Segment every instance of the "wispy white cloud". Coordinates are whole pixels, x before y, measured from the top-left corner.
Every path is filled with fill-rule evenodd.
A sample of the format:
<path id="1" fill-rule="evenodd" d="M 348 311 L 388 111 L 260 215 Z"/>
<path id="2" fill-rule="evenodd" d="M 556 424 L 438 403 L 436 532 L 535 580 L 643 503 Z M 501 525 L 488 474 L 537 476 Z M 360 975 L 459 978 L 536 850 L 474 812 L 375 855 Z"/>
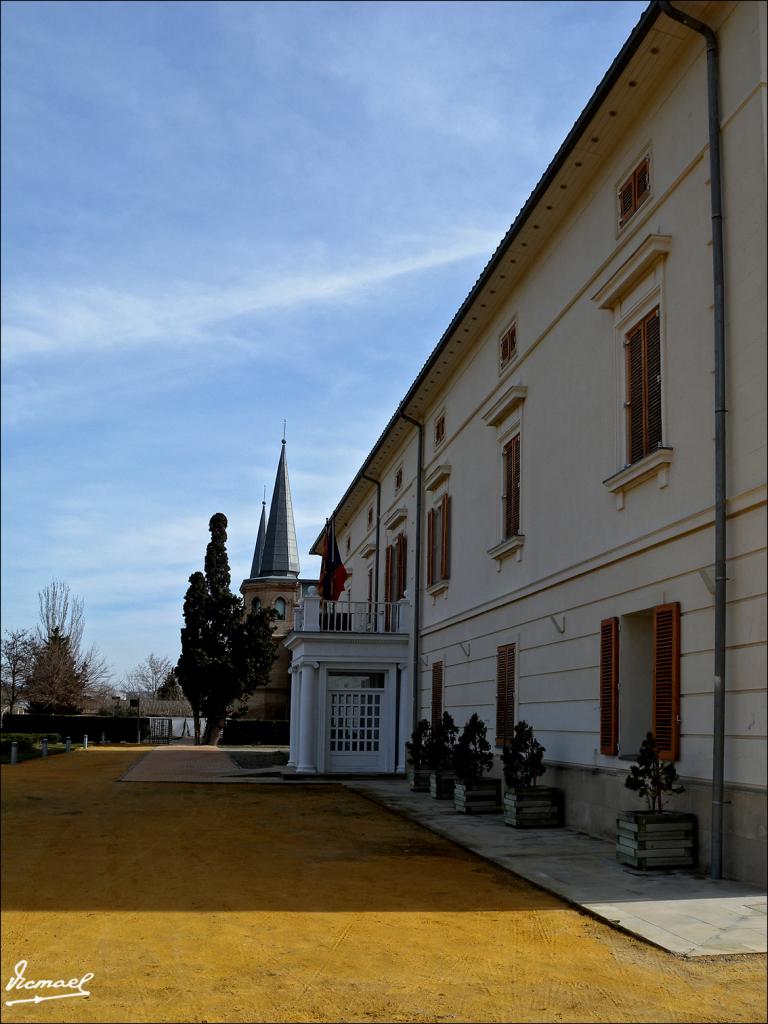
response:
<path id="1" fill-rule="evenodd" d="M 61 355 L 86 350 L 101 351 L 141 344 L 185 346 L 221 340 L 221 332 L 211 328 L 236 318 L 316 303 L 341 301 L 405 275 L 415 274 L 485 254 L 499 241 L 495 234 L 471 229 L 456 232 L 421 249 L 397 257 L 371 262 L 353 269 L 321 270 L 311 274 L 274 276 L 231 286 L 210 287 L 172 283 L 155 293 L 133 294 L 103 285 L 32 288 L 28 285 L 7 294 L 3 353 L 6 360 L 14 363 L 48 354 Z"/>

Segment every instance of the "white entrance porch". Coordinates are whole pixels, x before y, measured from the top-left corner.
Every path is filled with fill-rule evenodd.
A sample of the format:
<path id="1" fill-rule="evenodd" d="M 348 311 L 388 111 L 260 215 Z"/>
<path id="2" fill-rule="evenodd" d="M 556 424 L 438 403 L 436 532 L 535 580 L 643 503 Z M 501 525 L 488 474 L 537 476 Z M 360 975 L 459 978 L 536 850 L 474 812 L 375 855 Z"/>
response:
<path id="1" fill-rule="evenodd" d="M 376 603 L 327 602 L 312 594 L 306 596 L 295 617 L 294 628 L 283 643 L 292 655 L 292 673 L 289 765 L 303 773 L 393 773 L 405 771 L 405 742 L 410 734 L 413 699 L 409 676 L 409 635 L 407 631 L 408 602 L 402 601 L 394 604 Z"/>

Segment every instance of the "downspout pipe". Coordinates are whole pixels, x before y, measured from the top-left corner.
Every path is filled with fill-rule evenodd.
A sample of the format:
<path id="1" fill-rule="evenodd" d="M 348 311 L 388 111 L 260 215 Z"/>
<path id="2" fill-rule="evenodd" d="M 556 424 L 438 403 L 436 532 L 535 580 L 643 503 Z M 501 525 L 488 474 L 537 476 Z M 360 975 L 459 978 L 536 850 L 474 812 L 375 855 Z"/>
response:
<path id="1" fill-rule="evenodd" d="M 414 732 L 418 722 L 418 704 L 420 688 L 420 598 L 421 576 L 421 543 L 423 452 L 423 424 L 401 411 L 402 418 L 416 427 L 418 432 L 416 518 L 415 556 L 414 567 L 413 627 L 413 651 L 412 674 L 413 697 L 412 720 Z"/>
<path id="2" fill-rule="evenodd" d="M 704 36 L 707 50 L 707 72 L 711 210 L 713 253 L 714 310 L 715 426 L 715 618 L 713 716 L 713 764 L 710 876 L 714 881 L 722 878 L 724 778 L 725 694 L 726 670 L 726 419 L 725 300 L 719 96 L 719 62 L 716 34 L 709 26 L 675 8 L 666 0 L 660 0 L 660 9 L 667 16 Z"/>
<path id="3" fill-rule="evenodd" d="M 380 514 L 381 492 L 381 482 L 362 472 L 361 477 L 366 480 L 376 485 L 377 490 L 376 503 L 376 541 L 374 587 L 374 602 L 378 605 L 379 591 L 380 546 Z"/>

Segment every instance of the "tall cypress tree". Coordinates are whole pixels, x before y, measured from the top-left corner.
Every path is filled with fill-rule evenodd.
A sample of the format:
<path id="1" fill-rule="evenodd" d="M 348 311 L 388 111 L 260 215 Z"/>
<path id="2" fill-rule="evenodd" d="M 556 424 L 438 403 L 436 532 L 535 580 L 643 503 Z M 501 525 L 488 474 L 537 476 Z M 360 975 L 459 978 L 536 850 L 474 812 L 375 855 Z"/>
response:
<path id="1" fill-rule="evenodd" d="M 202 742 L 216 744 L 226 719 L 238 704 L 242 706 L 256 687 L 268 683 L 270 670 L 276 656 L 276 645 L 272 637 L 274 613 L 272 609 L 259 609 L 244 616 L 244 601 L 230 591 L 231 578 L 226 547 L 227 518 L 218 512 L 209 520 L 211 539 L 206 549 L 204 574 L 196 573 L 191 576 L 184 607 L 185 626 L 182 630 L 182 652 L 178 666 L 178 679 L 193 709 L 197 737 L 201 715 L 207 719 Z"/>
<path id="2" fill-rule="evenodd" d="M 193 711 L 195 743 L 200 744 L 200 729 L 201 705 L 207 677 L 208 657 L 206 651 L 208 630 L 208 595 L 205 577 L 202 572 L 195 572 L 189 578 L 189 585 L 185 597 L 183 610 L 185 625 L 181 630 L 181 654 L 177 664 L 176 673 L 179 684 Z"/>

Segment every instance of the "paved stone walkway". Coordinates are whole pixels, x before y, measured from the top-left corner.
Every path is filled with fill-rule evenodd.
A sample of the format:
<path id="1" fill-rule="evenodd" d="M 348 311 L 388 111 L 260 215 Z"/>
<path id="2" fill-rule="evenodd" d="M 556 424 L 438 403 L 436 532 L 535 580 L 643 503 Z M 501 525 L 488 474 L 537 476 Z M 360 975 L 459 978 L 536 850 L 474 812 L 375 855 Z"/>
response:
<path id="1" fill-rule="evenodd" d="M 623 866 L 616 862 L 613 844 L 566 829 L 516 830 L 505 825 L 501 815 L 464 815 L 456 813 L 451 801 L 434 801 L 428 794 L 411 792 L 404 780 L 339 780 L 338 782 L 508 870 L 608 923 L 678 955 L 704 957 L 766 952 L 766 891 L 728 880 L 716 882 L 681 871 L 646 873 Z M 242 783 L 296 785 L 279 777 L 279 769 L 251 770 L 237 768 L 223 748 L 167 747 L 153 750 L 126 773 L 123 782 Z M 302 783 L 328 784 L 330 778 L 302 779 Z"/>
<path id="2" fill-rule="evenodd" d="M 502 815 L 465 815 L 454 812 L 452 801 L 436 801 L 427 794 L 412 792 L 404 781 L 347 782 L 347 786 L 572 903 L 605 921 L 672 952 L 691 957 L 766 952 L 766 890 L 730 881 L 715 882 L 681 870 L 666 872 L 641 872 L 617 863 L 613 844 L 566 829 L 518 830 L 505 825 Z"/>

